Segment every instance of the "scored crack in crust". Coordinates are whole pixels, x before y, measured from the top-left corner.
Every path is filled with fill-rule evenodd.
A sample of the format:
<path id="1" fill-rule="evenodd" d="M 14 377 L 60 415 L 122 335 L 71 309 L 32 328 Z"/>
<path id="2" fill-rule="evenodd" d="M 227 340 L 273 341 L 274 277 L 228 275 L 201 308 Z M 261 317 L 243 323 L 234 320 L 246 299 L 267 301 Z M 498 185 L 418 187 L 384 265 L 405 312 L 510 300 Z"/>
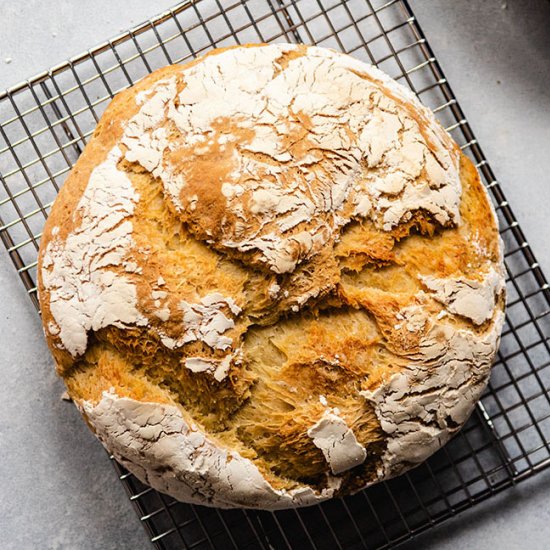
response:
<path id="1" fill-rule="evenodd" d="M 186 65 L 162 68 L 113 100 L 55 202 L 42 238 L 39 259 L 39 291 L 45 335 L 70 395 L 107 449 L 138 478 L 180 500 L 215 506 L 273 509 L 307 505 L 357 490 L 410 469 L 441 447 L 466 421 L 486 385 L 503 322 L 504 270 L 496 217 L 475 168 L 416 97 L 375 68 L 335 51 L 298 45 L 255 45 L 217 50 Z"/>

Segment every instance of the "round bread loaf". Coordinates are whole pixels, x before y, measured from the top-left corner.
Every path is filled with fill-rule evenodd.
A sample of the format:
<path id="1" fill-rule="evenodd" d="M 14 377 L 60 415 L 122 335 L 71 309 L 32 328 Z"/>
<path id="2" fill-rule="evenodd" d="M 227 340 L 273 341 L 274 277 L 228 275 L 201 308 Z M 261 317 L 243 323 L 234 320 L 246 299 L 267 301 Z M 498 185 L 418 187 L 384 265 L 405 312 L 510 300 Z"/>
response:
<path id="1" fill-rule="evenodd" d="M 42 237 L 39 261 L 39 291 L 45 334 L 69 393 L 104 446 L 139 479 L 179 500 L 214 506 L 274 509 L 307 505 L 355 491 L 418 465 L 444 444 L 466 421 L 486 384 L 503 322 L 504 274 L 496 218 L 474 166 L 416 97 L 378 70 L 351 57 L 316 47 L 279 44 L 218 49 L 189 64 L 160 69 L 114 98 L 56 200 Z"/>

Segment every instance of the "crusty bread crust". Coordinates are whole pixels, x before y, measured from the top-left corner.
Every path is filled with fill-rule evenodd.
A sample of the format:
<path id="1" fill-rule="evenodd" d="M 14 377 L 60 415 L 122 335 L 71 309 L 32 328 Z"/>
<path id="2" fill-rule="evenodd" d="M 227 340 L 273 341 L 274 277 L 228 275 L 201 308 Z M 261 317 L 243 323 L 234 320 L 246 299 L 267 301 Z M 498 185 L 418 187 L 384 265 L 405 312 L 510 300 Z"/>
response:
<path id="1" fill-rule="evenodd" d="M 503 322 L 504 274 L 496 217 L 474 166 L 415 97 L 381 72 L 350 57 L 320 48 L 280 44 L 219 49 L 187 65 L 162 68 L 115 97 L 59 194 L 45 227 L 39 256 L 38 285 L 45 335 L 67 390 L 103 444 L 140 479 L 181 500 L 222 507 L 239 506 L 272 509 L 308 505 L 392 477 L 420 463 L 445 443 L 466 421 L 487 382 Z"/>

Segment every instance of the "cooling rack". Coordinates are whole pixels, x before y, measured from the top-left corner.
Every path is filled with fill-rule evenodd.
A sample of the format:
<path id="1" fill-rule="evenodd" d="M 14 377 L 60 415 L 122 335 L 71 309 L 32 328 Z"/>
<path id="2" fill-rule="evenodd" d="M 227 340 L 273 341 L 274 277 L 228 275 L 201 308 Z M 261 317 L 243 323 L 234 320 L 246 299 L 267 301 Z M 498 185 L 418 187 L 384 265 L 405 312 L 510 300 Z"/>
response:
<path id="1" fill-rule="evenodd" d="M 373 549 L 390 548 L 550 465 L 550 351 L 549 347 L 550 291 L 543 274 L 407 1 L 399 0 L 248 0 L 240 1 L 198 0 L 180 3 L 172 9 L 95 48 L 0 94 L 0 236 L 31 299 L 38 309 L 36 293 L 37 252 L 43 224 L 60 186 L 81 152 L 107 104 L 115 94 L 162 65 L 186 61 L 213 48 L 239 43 L 280 41 L 313 43 L 343 51 L 374 64 L 412 90 L 431 108 L 466 153 L 474 160 L 494 201 L 506 250 L 508 305 L 502 341 L 489 386 L 476 411 L 463 430 L 445 448 L 410 473 L 347 498 L 304 509 L 272 513 L 240 510 L 224 511 L 179 503 L 145 486 L 113 461 L 130 499 L 154 546 L 164 549 L 219 548 Z"/>

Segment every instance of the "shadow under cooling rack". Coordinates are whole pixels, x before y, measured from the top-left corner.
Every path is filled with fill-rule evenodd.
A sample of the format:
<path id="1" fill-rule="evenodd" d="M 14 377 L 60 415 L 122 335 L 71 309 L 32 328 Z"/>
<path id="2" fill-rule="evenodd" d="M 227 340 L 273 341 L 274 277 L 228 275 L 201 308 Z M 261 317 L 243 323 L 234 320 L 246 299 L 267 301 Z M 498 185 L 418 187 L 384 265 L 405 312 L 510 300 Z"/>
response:
<path id="1" fill-rule="evenodd" d="M 182 504 L 145 486 L 113 461 L 130 498 L 153 543 L 160 548 L 317 548 L 388 548 L 550 465 L 550 410 L 549 287 L 409 5 L 406 1 L 332 0 L 255 0 L 241 1 L 199 0 L 180 4 L 163 14 L 0 95 L 0 236 L 32 301 L 36 304 L 36 259 L 42 228 L 56 194 L 83 149 L 96 124 L 112 97 L 158 67 L 191 59 L 213 48 L 248 42 L 306 42 L 336 49 L 372 63 L 414 91 L 425 105 L 431 107 L 459 145 L 475 161 L 496 208 L 506 252 L 508 302 L 506 323 L 491 381 L 474 415 L 459 435 L 423 465 L 397 479 L 372 487 L 354 496 L 306 509 L 273 513 L 238 510 L 224 511 Z"/>

